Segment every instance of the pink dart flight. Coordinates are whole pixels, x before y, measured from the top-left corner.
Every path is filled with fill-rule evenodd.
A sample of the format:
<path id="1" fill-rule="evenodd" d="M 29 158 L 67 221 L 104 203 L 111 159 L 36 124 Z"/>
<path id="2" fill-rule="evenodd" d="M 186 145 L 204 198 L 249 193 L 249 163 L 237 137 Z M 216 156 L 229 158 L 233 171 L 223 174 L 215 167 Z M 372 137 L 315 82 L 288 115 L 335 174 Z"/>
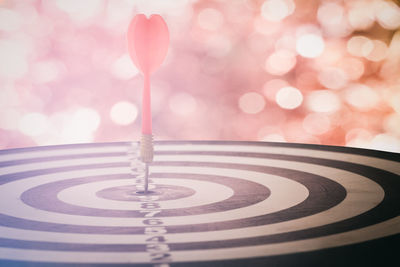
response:
<path id="1" fill-rule="evenodd" d="M 154 14 L 148 18 L 143 14 L 137 14 L 132 20 L 129 26 L 127 35 L 128 39 L 128 48 L 131 59 L 144 76 L 144 88 L 142 96 L 142 134 L 152 134 L 151 108 L 150 85 L 150 76 L 162 63 L 166 56 L 169 44 L 169 34 L 167 25 L 160 15 Z"/>

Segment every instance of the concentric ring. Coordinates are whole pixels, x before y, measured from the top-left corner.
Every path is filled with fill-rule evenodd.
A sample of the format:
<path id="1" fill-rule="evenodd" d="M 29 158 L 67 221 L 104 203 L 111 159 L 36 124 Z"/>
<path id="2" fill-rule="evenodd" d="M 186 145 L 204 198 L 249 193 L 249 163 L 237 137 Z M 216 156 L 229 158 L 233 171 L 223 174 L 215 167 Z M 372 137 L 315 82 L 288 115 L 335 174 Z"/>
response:
<path id="1" fill-rule="evenodd" d="M 106 189 L 96 192 L 97 197 L 106 199 L 122 201 L 140 201 L 139 195 L 137 193 L 138 187 L 131 185 L 126 186 L 110 187 Z M 157 188 L 155 190 L 153 194 L 159 197 L 159 201 L 168 200 L 172 200 L 185 198 L 193 195 L 197 192 L 191 188 L 180 186 L 173 186 L 167 185 L 157 184 Z"/>
<path id="2" fill-rule="evenodd" d="M 399 209 L 396 204 L 400 200 L 399 159 L 397 154 L 361 150 L 307 145 L 239 142 L 159 142 L 156 147 L 156 157 L 150 173 L 155 186 L 174 187 L 177 194 L 154 200 L 159 210 L 150 220 L 140 209 L 144 199 L 137 197 L 116 197 L 114 192 L 128 192 L 130 187 L 129 180 L 138 177 L 131 169 L 129 160 L 136 157 L 125 153 L 131 144 L 123 143 L 63 146 L 0 151 L 0 193 L 9 206 L 0 205 L 0 259 L 38 262 L 85 263 L 154 263 L 154 249 L 169 248 L 162 254 L 169 255 L 156 262 L 198 262 L 206 260 L 229 260 L 254 257 L 260 257 L 343 246 L 400 233 Z M 145 231 L 158 227 L 163 229 L 162 243 L 148 245 L 149 236 Z"/>

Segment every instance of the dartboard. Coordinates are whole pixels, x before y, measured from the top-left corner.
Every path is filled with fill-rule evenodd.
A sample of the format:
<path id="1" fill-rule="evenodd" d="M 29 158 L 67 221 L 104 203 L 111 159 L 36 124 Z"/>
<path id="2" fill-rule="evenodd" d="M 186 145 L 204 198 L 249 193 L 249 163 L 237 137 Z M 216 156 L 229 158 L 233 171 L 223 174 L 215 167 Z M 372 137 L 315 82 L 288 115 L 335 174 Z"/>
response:
<path id="1" fill-rule="evenodd" d="M 206 141 L 156 141 L 154 161 L 149 168 L 149 193 L 143 194 L 144 167 L 138 157 L 138 143 L 125 142 L 64 145 L 4 150 L 0 151 L 0 265 L 9 266 L 113 266 L 117 265 L 142 266 L 318 266 L 383 263 L 396 257 L 400 249 L 400 155 L 395 153 L 342 147 L 281 143 Z"/>

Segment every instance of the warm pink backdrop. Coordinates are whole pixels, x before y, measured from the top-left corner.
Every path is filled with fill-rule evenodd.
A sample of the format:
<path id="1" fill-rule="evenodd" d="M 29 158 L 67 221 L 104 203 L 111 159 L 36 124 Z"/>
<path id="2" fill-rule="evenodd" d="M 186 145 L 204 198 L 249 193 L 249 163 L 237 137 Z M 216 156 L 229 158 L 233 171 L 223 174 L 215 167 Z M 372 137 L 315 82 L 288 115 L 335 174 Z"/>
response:
<path id="1" fill-rule="evenodd" d="M 26 0 L 22 1 L 0 0 L 0 149 L 8 148 L 66 143 L 139 140 L 140 131 L 140 103 L 143 78 L 130 61 L 127 51 L 125 34 L 130 20 L 137 13 L 159 13 L 165 18 L 170 29 L 171 43 L 166 61 L 152 77 L 153 129 L 156 140 L 174 139 L 197 140 L 215 139 L 224 140 L 263 140 L 355 146 L 400 152 L 400 9 L 397 1 L 369 0 L 327 1 L 305 0 L 218 0 L 210 1 L 178 0 L 131 0 Z"/>

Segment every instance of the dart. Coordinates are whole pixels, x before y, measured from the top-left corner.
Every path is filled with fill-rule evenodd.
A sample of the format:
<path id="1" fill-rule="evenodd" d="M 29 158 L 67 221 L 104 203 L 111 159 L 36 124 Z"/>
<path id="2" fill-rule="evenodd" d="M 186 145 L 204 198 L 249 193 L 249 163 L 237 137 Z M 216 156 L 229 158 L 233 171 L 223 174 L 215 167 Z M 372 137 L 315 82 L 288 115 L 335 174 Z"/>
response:
<path id="1" fill-rule="evenodd" d="M 165 58 L 168 50 L 169 42 L 169 34 L 167 25 L 160 15 L 154 14 L 148 18 L 143 14 L 137 14 L 132 20 L 129 26 L 127 35 L 128 43 L 128 49 L 130 57 L 134 64 L 142 74 L 144 78 L 144 85 L 142 93 L 142 123 L 141 127 L 142 132 L 140 144 L 140 158 L 145 164 L 145 180 L 144 193 L 148 193 L 148 181 L 149 165 L 153 160 L 153 140 L 152 127 L 151 104 L 150 79 L 151 74 L 161 65 Z"/>

